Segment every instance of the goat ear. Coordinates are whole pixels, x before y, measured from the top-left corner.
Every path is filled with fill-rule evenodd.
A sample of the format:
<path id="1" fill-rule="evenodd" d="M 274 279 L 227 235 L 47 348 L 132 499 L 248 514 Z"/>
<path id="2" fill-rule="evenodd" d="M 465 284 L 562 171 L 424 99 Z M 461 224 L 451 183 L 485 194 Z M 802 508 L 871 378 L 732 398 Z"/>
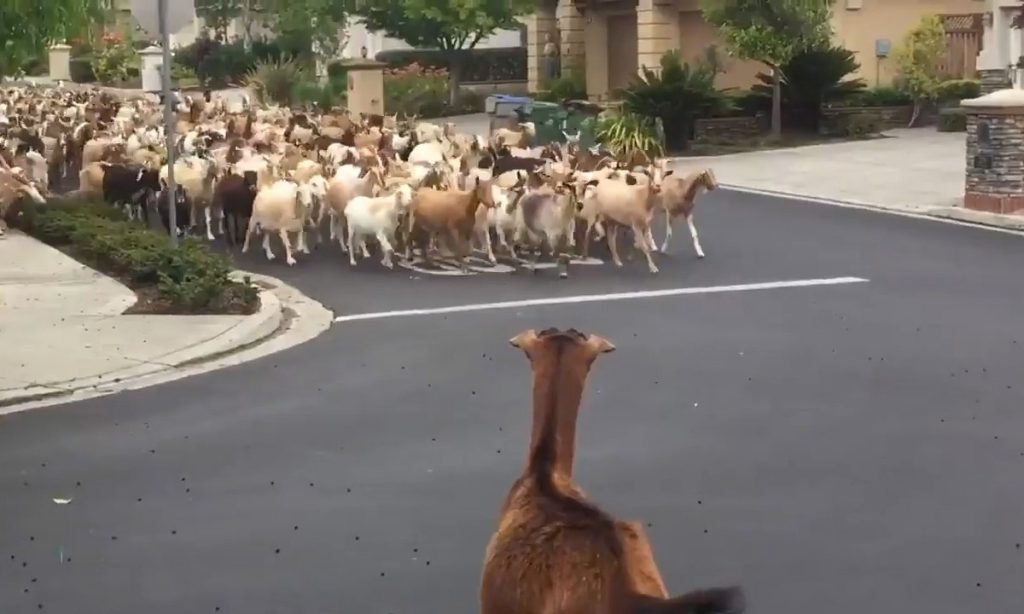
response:
<path id="1" fill-rule="evenodd" d="M 513 347 L 524 350 L 536 339 L 537 335 L 535 330 L 529 329 L 517 335 L 509 340 L 509 342 Z"/>
<path id="2" fill-rule="evenodd" d="M 593 349 L 598 354 L 609 353 L 616 350 L 616 346 L 606 339 L 596 335 L 590 335 L 587 340 L 587 345 Z"/>

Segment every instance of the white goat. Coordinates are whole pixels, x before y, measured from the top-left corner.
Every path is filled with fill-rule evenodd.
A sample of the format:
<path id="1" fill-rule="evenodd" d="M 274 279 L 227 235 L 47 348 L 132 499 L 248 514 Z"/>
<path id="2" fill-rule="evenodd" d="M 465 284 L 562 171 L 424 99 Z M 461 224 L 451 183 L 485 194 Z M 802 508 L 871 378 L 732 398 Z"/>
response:
<path id="1" fill-rule="evenodd" d="M 380 245 L 382 252 L 382 264 L 389 269 L 393 267 L 395 233 L 401 217 L 407 211 L 413 195 L 412 189 L 407 185 L 399 185 L 393 194 L 375 197 L 357 196 L 350 201 L 345 209 L 345 215 L 347 223 L 347 246 L 351 265 L 356 266 L 355 252 L 356 240 L 365 256 L 367 252 L 364 240 L 364 236 L 374 236 Z"/>
<path id="2" fill-rule="evenodd" d="M 247 252 L 253 235 L 257 232 L 258 226 L 264 232 L 263 247 L 269 261 L 275 258 L 270 246 L 270 231 L 276 231 L 284 246 L 287 264 L 291 266 L 297 263 L 292 253 L 291 243 L 288 232 L 298 232 L 298 241 L 297 250 L 308 254 L 308 248 L 305 241 L 305 226 L 308 213 L 312 205 L 312 192 L 309 185 L 299 185 L 292 181 L 278 180 L 258 192 L 253 203 L 253 210 L 242 251 Z"/>

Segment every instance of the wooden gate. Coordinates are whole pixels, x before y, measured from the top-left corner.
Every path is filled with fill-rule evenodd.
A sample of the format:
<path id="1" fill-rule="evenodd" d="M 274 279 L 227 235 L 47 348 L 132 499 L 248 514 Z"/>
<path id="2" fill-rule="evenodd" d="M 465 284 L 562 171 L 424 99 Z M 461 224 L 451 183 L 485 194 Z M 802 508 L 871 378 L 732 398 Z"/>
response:
<path id="1" fill-rule="evenodd" d="M 983 14 L 969 14 L 947 15 L 941 16 L 943 20 L 946 40 L 946 55 L 940 62 L 940 71 L 951 79 L 973 78 L 976 74 L 976 68 L 977 56 L 981 49 L 983 33 Z"/>

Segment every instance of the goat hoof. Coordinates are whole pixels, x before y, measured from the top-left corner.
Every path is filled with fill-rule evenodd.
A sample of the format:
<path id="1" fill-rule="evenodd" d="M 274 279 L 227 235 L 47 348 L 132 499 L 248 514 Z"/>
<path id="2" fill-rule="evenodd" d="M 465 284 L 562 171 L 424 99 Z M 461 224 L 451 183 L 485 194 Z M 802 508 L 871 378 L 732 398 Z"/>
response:
<path id="1" fill-rule="evenodd" d="M 286 261 L 288 265 L 289 266 L 294 266 L 297 262 L 294 258 L 290 258 Z"/>
<path id="2" fill-rule="evenodd" d="M 698 253 L 700 254 L 697 254 L 698 258 L 698 259 L 702 259 L 706 256 L 702 253 Z"/>

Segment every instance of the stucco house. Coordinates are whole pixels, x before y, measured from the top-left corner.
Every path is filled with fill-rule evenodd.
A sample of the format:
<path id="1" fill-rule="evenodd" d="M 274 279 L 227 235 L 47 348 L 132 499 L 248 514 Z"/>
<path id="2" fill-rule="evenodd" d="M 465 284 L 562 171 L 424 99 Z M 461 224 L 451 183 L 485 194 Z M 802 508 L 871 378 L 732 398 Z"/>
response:
<path id="1" fill-rule="evenodd" d="M 717 45 L 725 55 L 726 49 L 715 27 L 705 20 L 700 9 L 700 0 L 538 0 L 537 11 L 526 19 L 530 86 L 533 91 L 542 87 L 544 34 L 558 31 L 563 71 L 584 70 L 590 98 L 602 99 L 630 82 L 640 66 L 656 67 L 662 54 L 668 49 L 679 49 L 685 59 L 697 59 L 711 45 Z M 885 54 L 896 48 L 907 31 L 925 15 L 936 14 L 946 17 L 949 51 L 946 68 L 951 74 L 972 75 L 982 38 L 982 16 L 986 9 L 986 0 L 834 0 L 832 19 L 836 42 L 855 52 L 861 65 L 860 76 L 872 84 L 890 82 L 895 74 L 892 59 Z M 753 84 L 756 74 L 765 68 L 759 63 L 728 58 L 725 71 L 719 78 L 720 87 L 745 87 Z"/>

